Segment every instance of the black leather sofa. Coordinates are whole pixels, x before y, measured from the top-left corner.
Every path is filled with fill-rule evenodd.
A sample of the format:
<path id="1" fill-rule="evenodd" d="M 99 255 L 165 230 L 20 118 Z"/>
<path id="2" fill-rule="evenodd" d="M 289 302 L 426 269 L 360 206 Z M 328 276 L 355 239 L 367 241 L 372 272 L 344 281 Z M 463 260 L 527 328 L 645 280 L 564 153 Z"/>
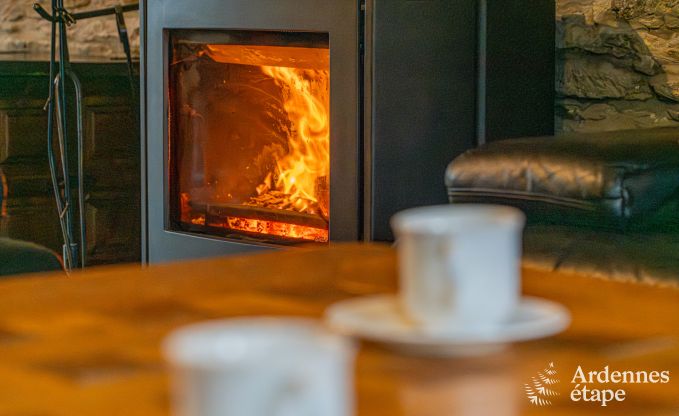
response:
<path id="1" fill-rule="evenodd" d="M 494 203 L 514 206 L 526 212 L 527 224 L 524 234 L 524 262 L 529 265 L 556 270 L 576 271 L 607 278 L 648 281 L 665 284 L 679 284 L 679 129 L 664 128 L 657 129 L 514 139 L 496 142 L 465 152 L 449 164 L 445 179 L 450 203 Z"/>

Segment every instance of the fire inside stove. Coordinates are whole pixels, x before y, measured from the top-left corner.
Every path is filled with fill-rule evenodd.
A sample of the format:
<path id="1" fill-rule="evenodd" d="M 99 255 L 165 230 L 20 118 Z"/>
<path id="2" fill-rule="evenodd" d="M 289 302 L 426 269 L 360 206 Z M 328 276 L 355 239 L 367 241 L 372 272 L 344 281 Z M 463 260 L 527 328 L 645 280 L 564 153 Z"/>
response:
<path id="1" fill-rule="evenodd" d="M 169 115 L 171 214 L 174 224 L 182 230 L 268 242 L 327 242 L 330 216 L 330 112 L 329 92 L 330 80 L 328 34 L 236 32 L 221 34 L 218 42 L 206 42 L 204 36 L 173 39 L 170 67 Z"/>

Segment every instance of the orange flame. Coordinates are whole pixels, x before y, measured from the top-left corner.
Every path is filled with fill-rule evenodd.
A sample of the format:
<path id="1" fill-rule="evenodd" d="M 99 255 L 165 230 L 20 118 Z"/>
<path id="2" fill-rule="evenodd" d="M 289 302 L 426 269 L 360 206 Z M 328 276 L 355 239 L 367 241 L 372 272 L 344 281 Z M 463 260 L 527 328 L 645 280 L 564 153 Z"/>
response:
<path id="1" fill-rule="evenodd" d="M 262 72 L 273 78 L 283 91 L 284 107 L 293 126 L 293 130 L 288 138 L 289 153 L 277 161 L 278 177 L 275 184 L 276 189 L 289 195 L 296 211 L 305 212 L 309 207 L 309 201 L 317 203 L 327 201 L 329 195 L 322 195 L 327 189 L 319 190 L 319 180 L 329 181 L 330 161 L 329 78 L 329 71 L 271 66 L 262 66 Z M 267 186 L 257 189 L 261 193 Z"/>

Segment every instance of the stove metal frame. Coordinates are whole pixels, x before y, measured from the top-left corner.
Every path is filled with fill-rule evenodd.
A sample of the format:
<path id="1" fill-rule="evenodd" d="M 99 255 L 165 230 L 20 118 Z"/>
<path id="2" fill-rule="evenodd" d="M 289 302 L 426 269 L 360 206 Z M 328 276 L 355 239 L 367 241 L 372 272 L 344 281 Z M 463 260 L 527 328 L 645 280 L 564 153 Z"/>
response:
<path id="1" fill-rule="evenodd" d="M 331 86 L 331 153 L 330 240 L 335 241 L 355 241 L 361 237 L 363 207 L 361 161 L 362 157 L 360 123 L 362 73 L 360 57 L 359 16 L 355 0 L 201 0 L 200 5 L 182 0 L 149 0 L 142 3 L 142 20 L 146 29 L 142 36 L 143 45 L 142 63 L 143 73 L 142 108 L 143 156 L 142 205 L 146 208 L 142 215 L 142 260 L 151 262 L 200 257 L 259 250 L 273 246 L 171 230 L 170 221 L 169 153 L 167 124 L 168 116 L 168 90 L 169 36 L 172 30 L 212 30 L 320 32 L 329 34 Z"/>

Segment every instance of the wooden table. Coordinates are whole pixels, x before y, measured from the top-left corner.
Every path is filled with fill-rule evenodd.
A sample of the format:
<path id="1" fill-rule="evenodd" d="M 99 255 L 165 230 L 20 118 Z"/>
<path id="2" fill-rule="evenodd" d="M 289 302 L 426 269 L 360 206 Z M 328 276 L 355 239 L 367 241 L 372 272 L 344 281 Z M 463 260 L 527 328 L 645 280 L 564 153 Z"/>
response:
<path id="1" fill-rule="evenodd" d="M 170 412 L 166 373 L 159 351 L 160 340 L 174 327 L 211 318 L 250 315 L 287 315 L 320 317 L 328 304 L 348 297 L 395 291 L 396 287 L 395 253 L 388 246 L 351 244 L 316 250 L 296 249 L 272 253 L 140 268 L 132 266 L 90 270 L 65 279 L 43 276 L 5 280 L 0 285 L 0 415 L 98 415 L 165 415 Z M 588 277 L 524 270 L 524 293 L 560 301 L 572 310 L 574 320 L 570 329 L 557 337 L 519 344 L 496 356 L 462 359 L 426 359 L 400 355 L 377 345 L 364 344 L 358 357 L 356 382 L 358 415 L 416 416 L 547 414 L 554 415 L 601 414 L 603 409 L 613 414 L 679 414 L 679 290 L 603 281 Z M 668 384 L 632 384 L 607 386 L 626 389 L 625 402 L 609 403 L 605 409 L 596 404 L 570 401 L 571 379 L 579 364 L 586 371 L 603 369 L 607 364 L 611 370 L 669 370 L 672 378 Z M 530 405 L 522 386 L 553 361 L 561 382 L 551 387 L 561 393 L 549 408 Z"/>

